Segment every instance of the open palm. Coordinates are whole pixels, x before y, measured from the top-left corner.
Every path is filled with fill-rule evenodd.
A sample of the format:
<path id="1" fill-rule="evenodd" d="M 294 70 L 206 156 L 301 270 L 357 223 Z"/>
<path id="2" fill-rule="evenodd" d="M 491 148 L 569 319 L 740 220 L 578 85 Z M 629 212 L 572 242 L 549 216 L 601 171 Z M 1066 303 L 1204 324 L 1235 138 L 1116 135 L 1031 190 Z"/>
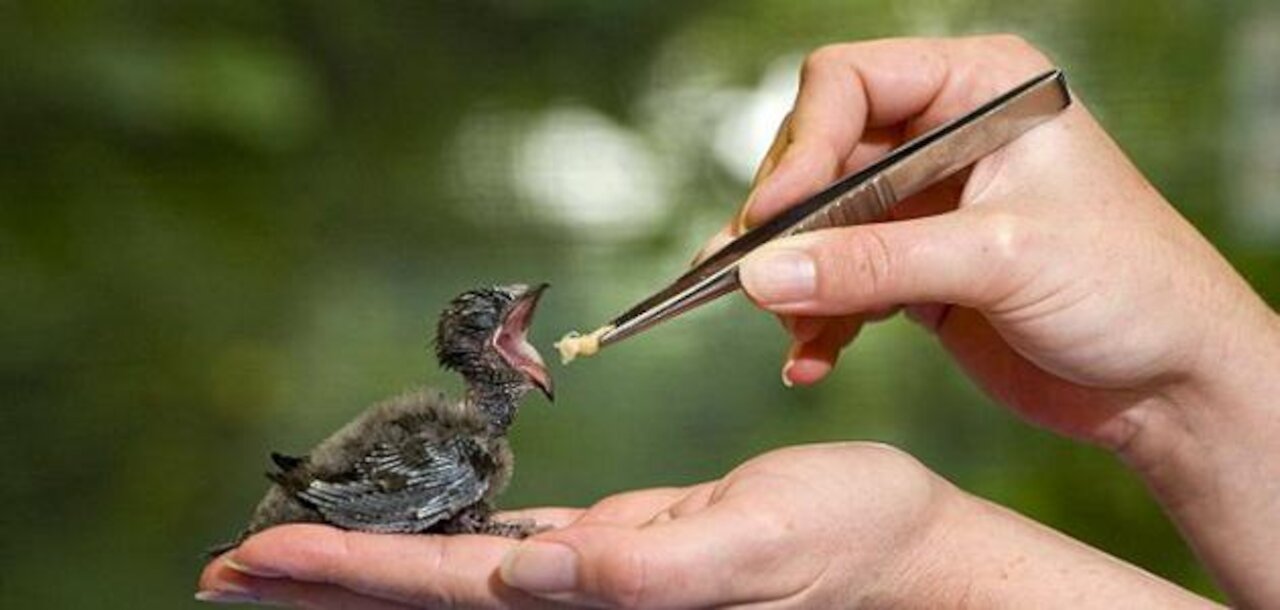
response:
<path id="1" fill-rule="evenodd" d="M 850 443 L 782 449 L 749 461 L 719 480 L 689 487 L 645 489 L 611 496 L 586 509 L 544 508 L 508 514 L 553 523 L 560 529 L 535 537 L 542 545 L 569 547 L 579 556 L 572 594 L 566 594 L 565 602 L 634 607 L 680 607 L 771 602 L 823 606 L 851 590 L 848 575 L 863 575 L 853 586 L 868 598 L 890 582 L 890 569 L 929 530 L 923 526 L 944 490 L 954 489 L 901 452 L 878 444 Z M 385 609 L 419 607 L 539 608 L 556 606 L 558 602 L 532 597 L 505 584 L 504 578 L 518 580 L 535 553 L 507 556 L 519 542 L 488 536 L 380 535 L 345 531 L 321 525 L 304 524 L 276 527 L 250 538 L 238 549 L 209 563 L 200 579 L 201 591 L 241 592 L 243 600 L 308 607 Z M 841 586 L 822 587 L 838 574 Z M 516 582 L 554 599 L 556 594 Z"/>

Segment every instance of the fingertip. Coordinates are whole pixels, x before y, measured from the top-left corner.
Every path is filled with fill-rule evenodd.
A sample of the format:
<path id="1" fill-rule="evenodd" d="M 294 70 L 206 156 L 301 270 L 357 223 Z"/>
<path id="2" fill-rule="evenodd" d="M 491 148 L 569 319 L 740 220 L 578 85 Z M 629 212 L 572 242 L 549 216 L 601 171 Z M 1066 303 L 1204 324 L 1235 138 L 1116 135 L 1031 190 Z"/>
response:
<path id="1" fill-rule="evenodd" d="M 225 563 L 225 559 L 220 557 L 211 561 L 204 566 L 197 581 L 198 590 L 211 590 L 215 588 L 215 584 L 223 580 L 220 576 L 225 571 L 229 571 Z"/>
<path id="2" fill-rule="evenodd" d="M 761 248 L 744 258 L 738 266 L 738 275 L 743 291 L 757 306 L 778 313 L 789 313 L 788 310 L 806 306 L 817 292 L 819 283 L 817 262 L 806 250 L 771 245 Z"/>
<path id="3" fill-rule="evenodd" d="M 822 380 L 833 368 L 833 362 L 824 359 L 808 357 L 800 357 L 790 361 L 784 371 L 784 379 L 788 381 L 788 388 L 796 385 L 806 386 L 815 384 Z"/>
<path id="4" fill-rule="evenodd" d="M 734 226 L 725 226 L 708 240 L 689 263 L 690 267 L 696 266 L 718 252 L 734 240 L 737 233 Z"/>
<path id="5" fill-rule="evenodd" d="M 261 579 L 231 568 L 225 559 L 219 558 L 206 566 L 198 581 L 195 597 L 198 601 L 217 603 L 244 603 L 262 601 L 255 591 L 261 590 L 260 583 L 269 582 L 269 579 Z"/>
<path id="6" fill-rule="evenodd" d="M 249 537 L 238 547 L 224 556 L 224 562 L 228 568 L 249 575 L 271 575 L 276 578 L 294 574 L 297 566 L 318 564 L 331 558 L 342 549 L 346 548 L 342 538 L 347 532 L 330 526 L 317 524 L 287 524 L 270 528 Z"/>
<path id="7" fill-rule="evenodd" d="M 788 355 L 789 361 L 784 373 L 790 383 L 796 385 L 812 385 L 822 380 L 834 369 L 842 351 L 858 334 L 863 324 L 861 316 L 847 316 L 838 318 L 821 318 L 815 319 L 822 323 L 819 332 L 810 341 L 794 343 Z"/>

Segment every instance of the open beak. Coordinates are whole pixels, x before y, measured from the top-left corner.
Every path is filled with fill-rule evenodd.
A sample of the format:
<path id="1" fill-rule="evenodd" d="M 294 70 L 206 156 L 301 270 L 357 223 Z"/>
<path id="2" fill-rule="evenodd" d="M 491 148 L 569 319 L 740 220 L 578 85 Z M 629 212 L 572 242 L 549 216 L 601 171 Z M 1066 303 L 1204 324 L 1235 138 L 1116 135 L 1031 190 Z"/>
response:
<path id="1" fill-rule="evenodd" d="M 541 356 L 534 346 L 527 340 L 527 333 L 530 326 L 539 300 L 542 294 L 549 285 L 544 283 L 530 289 L 517 299 L 508 312 L 493 340 L 495 348 L 508 364 L 526 376 L 550 401 L 554 402 L 554 392 L 553 381 Z"/>

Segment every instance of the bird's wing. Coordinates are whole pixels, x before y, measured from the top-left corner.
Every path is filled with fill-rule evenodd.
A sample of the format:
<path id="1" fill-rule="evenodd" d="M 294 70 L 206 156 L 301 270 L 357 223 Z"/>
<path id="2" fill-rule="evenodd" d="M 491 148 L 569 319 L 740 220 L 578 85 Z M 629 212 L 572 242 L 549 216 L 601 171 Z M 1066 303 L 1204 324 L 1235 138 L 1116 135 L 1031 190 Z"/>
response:
<path id="1" fill-rule="evenodd" d="M 378 532 L 420 532 L 481 499 L 488 486 L 475 467 L 475 457 L 482 455 L 482 447 L 474 440 L 463 436 L 444 440 L 416 439 L 398 446 L 378 445 L 358 464 L 359 475 L 350 480 L 334 481 L 316 479 L 297 494 L 300 499 L 313 506 L 332 524 L 351 529 Z"/>

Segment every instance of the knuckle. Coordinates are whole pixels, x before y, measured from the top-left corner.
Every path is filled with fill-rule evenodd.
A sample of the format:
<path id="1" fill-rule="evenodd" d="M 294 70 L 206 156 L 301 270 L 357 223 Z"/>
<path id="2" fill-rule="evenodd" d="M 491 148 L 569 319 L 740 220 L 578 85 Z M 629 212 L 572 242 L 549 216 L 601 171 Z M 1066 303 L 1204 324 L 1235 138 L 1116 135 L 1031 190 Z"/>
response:
<path id="1" fill-rule="evenodd" d="M 994 34 L 987 37 L 987 41 L 993 46 L 1005 50 L 1025 52 L 1030 51 L 1035 51 L 1033 45 L 1019 34 L 1004 32 L 1002 33 Z"/>
<path id="2" fill-rule="evenodd" d="M 1022 36 L 1011 33 L 1002 33 L 982 38 L 984 45 L 997 56 L 1015 58 L 1021 63 L 1031 66 L 1044 66 L 1049 64 L 1049 60 L 1041 50 Z"/>
<path id="3" fill-rule="evenodd" d="M 965 88 L 978 97 L 975 101 L 989 97 L 1023 81 L 1034 74 L 1049 68 L 1053 65 L 1049 58 L 1030 42 L 1015 34 L 994 34 L 962 39 L 957 47 L 964 59 L 962 68 L 956 71 L 956 80 L 965 82 Z"/>
<path id="4" fill-rule="evenodd" d="M 867 489 L 874 489 L 878 505 L 893 507 L 892 527 L 910 528 L 927 520 L 931 509 L 943 498 L 948 485 L 912 455 L 894 446 L 876 442 L 839 442 L 809 446 L 799 449 L 796 457 L 809 459 L 808 468 L 821 468 L 841 483 L 838 488 L 848 491 L 849 497 L 840 496 L 840 503 L 861 502 Z M 832 463 L 839 464 L 839 468 L 832 468 Z"/>
<path id="5" fill-rule="evenodd" d="M 433 567 L 429 573 L 434 574 L 444 573 L 449 566 L 456 565 L 458 561 L 455 545 L 457 538 L 444 538 L 439 545 L 431 545 L 435 548 L 431 552 L 430 561 Z M 436 586 L 423 591 L 424 596 L 429 603 L 442 607 L 455 608 L 460 601 L 455 595 L 455 592 L 450 587 Z"/>
<path id="6" fill-rule="evenodd" d="M 1021 216 L 1005 212 L 987 214 L 983 224 L 984 228 L 981 243 L 981 249 L 985 259 L 991 264 L 988 269 L 998 270 L 1025 258 L 1036 248 L 1040 239 L 1032 221 Z"/>
<path id="7" fill-rule="evenodd" d="M 845 52 L 843 46 L 834 44 L 819 47 L 808 54 L 803 61 L 801 72 L 803 80 L 823 74 L 839 66 L 843 60 Z"/>
<path id="8" fill-rule="evenodd" d="M 588 514 L 594 519 L 608 520 L 620 514 L 628 503 L 628 496 L 631 492 L 610 496 L 599 501 L 590 507 Z"/>
<path id="9" fill-rule="evenodd" d="M 980 224 L 976 271 L 973 281 L 975 293 L 982 294 L 988 303 L 1001 303 L 1021 289 L 1030 278 L 1026 270 L 1031 269 L 1039 251 L 1045 248 L 1046 233 L 1039 228 L 1034 220 L 1007 212 L 998 212 L 987 216 Z"/>
<path id="10" fill-rule="evenodd" d="M 865 479 L 865 485 L 875 486 L 883 498 L 891 499 L 893 504 L 904 516 L 921 511 L 932 505 L 938 497 L 940 481 L 930 470 L 911 454 L 891 445 L 873 442 L 846 443 L 845 450 L 849 463 L 854 466 L 850 471 L 860 480 Z"/>
<path id="11" fill-rule="evenodd" d="M 848 449 L 853 458 L 876 465 L 877 469 L 910 478 L 916 478 L 926 475 L 927 471 L 919 461 L 909 453 L 893 445 L 887 443 L 870 441 L 848 443 Z"/>

